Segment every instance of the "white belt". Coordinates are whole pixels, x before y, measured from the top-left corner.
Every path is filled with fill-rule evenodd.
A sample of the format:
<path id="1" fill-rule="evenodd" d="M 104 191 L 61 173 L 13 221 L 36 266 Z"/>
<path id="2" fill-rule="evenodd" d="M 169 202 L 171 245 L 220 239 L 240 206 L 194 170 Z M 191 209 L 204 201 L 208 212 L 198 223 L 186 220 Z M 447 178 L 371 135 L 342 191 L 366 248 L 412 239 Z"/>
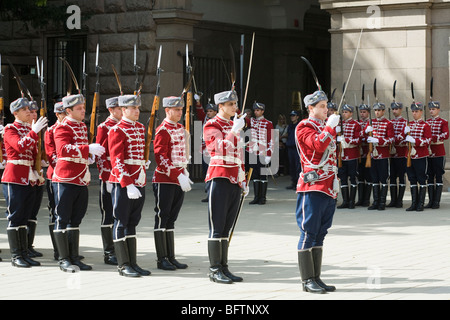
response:
<path id="1" fill-rule="evenodd" d="M 431 145 L 438 145 L 443 144 L 443 141 L 440 141 L 436 142 L 431 142 Z"/>
<path id="2" fill-rule="evenodd" d="M 222 160 L 226 162 L 231 162 L 240 165 L 242 164 L 242 160 L 238 158 L 229 156 L 221 156 L 215 155 L 217 156 L 214 156 L 210 159 L 218 160 Z"/>
<path id="3" fill-rule="evenodd" d="M 126 164 L 133 165 L 145 165 L 145 160 L 131 159 L 128 159 L 124 160 L 125 165 Z"/>
<path id="4" fill-rule="evenodd" d="M 7 160 L 7 163 L 11 163 L 15 165 L 22 165 L 29 166 L 29 167 L 33 166 L 33 161 L 27 160 Z"/>
<path id="5" fill-rule="evenodd" d="M 62 158 L 58 158 L 58 160 L 63 160 L 71 162 L 83 164 L 88 165 L 88 161 L 87 159 L 79 158 L 63 157 Z"/>

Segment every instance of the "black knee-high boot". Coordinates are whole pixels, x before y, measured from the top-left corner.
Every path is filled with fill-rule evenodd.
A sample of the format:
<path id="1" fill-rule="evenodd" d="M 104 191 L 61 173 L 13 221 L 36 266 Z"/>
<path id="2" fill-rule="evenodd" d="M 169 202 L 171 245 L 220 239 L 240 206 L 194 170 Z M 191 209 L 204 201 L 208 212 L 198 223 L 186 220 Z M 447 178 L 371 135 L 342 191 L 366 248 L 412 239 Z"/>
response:
<path id="1" fill-rule="evenodd" d="M 11 255 L 11 262 L 12 266 L 20 267 L 23 268 L 27 268 L 31 267 L 29 263 L 23 258 L 22 253 L 20 242 L 19 233 L 18 229 L 7 229 L 7 234 Z"/>
<path id="2" fill-rule="evenodd" d="M 322 263 L 323 249 L 322 247 L 313 247 L 312 250 L 312 254 L 314 266 L 314 274 L 316 282 L 320 287 L 324 288 L 327 292 L 331 292 L 336 290 L 336 287 L 334 286 L 327 285 L 320 279 Z"/>
<path id="3" fill-rule="evenodd" d="M 438 209 L 440 206 L 441 197 L 443 189 L 443 185 L 441 184 L 437 185 L 436 184 L 435 194 L 433 200 L 433 204 L 432 209 Z"/>
<path id="4" fill-rule="evenodd" d="M 208 253 L 210 264 L 209 271 L 210 271 L 209 275 L 210 281 L 225 284 L 231 284 L 234 282 L 224 274 L 221 262 L 222 260 L 222 255 L 221 240 L 208 240 Z"/>
<path id="5" fill-rule="evenodd" d="M 316 282 L 315 277 L 314 262 L 311 249 L 302 250 L 298 251 L 298 263 L 301 277 L 302 281 L 302 286 L 303 290 L 312 293 L 319 293 L 321 294 L 326 293 L 326 290 L 323 288 Z"/>
<path id="6" fill-rule="evenodd" d="M 261 184 L 262 184 L 260 180 L 253 180 L 254 194 L 254 199 L 248 204 L 258 204 L 260 199 L 261 188 Z"/>
<path id="7" fill-rule="evenodd" d="M 187 264 L 180 263 L 175 257 L 175 249 L 174 236 L 174 232 L 175 231 L 171 230 L 165 232 L 166 236 L 168 259 L 177 269 L 184 269 L 189 268 Z"/>
<path id="8" fill-rule="evenodd" d="M 407 211 L 415 211 L 417 206 L 418 190 L 417 186 L 412 186 L 411 188 L 410 186 L 411 198 L 411 205 L 410 207 L 405 210 Z"/>
<path id="9" fill-rule="evenodd" d="M 117 268 L 120 275 L 128 277 L 139 277 L 142 275 L 141 274 L 137 272 L 133 267 L 132 269 L 130 262 L 130 258 L 128 249 L 128 245 L 125 240 L 120 240 L 118 241 L 114 241 L 114 247 L 117 259 L 118 264 Z"/>
<path id="10" fill-rule="evenodd" d="M 234 282 L 239 282 L 243 281 L 243 278 L 235 275 L 230 272 L 228 266 L 228 253 L 229 241 L 227 240 L 221 240 L 221 256 L 222 254 L 221 260 L 222 270 L 225 276 L 229 278 Z"/>
<path id="11" fill-rule="evenodd" d="M 156 250 L 157 258 L 157 267 L 158 269 L 174 271 L 176 268 L 168 259 L 168 255 L 167 244 L 166 235 L 164 230 L 156 230 L 158 231 L 154 231 L 154 238 Z"/>

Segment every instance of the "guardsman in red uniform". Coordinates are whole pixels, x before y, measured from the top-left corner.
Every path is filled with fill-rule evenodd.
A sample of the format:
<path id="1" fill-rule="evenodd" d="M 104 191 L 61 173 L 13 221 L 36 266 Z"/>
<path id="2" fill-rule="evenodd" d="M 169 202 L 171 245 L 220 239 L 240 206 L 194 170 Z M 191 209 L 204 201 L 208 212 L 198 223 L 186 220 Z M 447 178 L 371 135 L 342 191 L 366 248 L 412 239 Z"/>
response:
<path id="1" fill-rule="evenodd" d="M 113 185 L 111 193 L 114 220 L 113 233 L 114 248 L 118 264 L 118 271 L 121 276 L 137 277 L 150 275 L 150 271 L 140 268 L 137 263 L 137 249 L 136 228 L 141 218 L 141 214 L 145 200 L 146 170 L 150 163 L 144 161 L 145 131 L 144 125 L 138 122 L 140 113 L 141 99 L 140 95 L 120 95 L 117 102 L 122 109 L 122 118 L 119 123 L 111 128 L 108 135 L 108 145 L 112 168 L 109 180 Z"/>
<path id="2" fill-rule="evenodd" d="M 359 112 L 359 123 L 361 127 L 360 160 L 358 167 L 358 200 L 355 204 L 355 206 L 361 206 L 368 207 L 370 204 L 370 199 L 372 188 L 370 168 L 366 168 L 365 165 L 367 157 L 369 150 L 369 146 L 367 142 L 367 138 L 364 134 L 363 129 L 368 125 L 370 118 L 370 106 L 364 103 L 363 103 L 358 106 Z"/>
<path id="3" fill-rule="evenodd" d="M 73 264 L 81 270 L 91 270 L 92 267 L 81 262 L 79 252 L 80 225 L 87 210 L 88 202 L 88 186 L 90 182 L 89 161 L 89 155 L 99 156 L 105 152 L 104 148 L 98 144 L 88 144 L 87 127 L 83 122 L 85 115 L 85 100 L 83 94 L 68 95 L 62 99 L 64 108 L 67 114 L 63 121 L 54 129 L 54 137 L 57 161 L 52 177 L 53 189 L 55 197 L 55 211 L 56 217 L 54 231 L 54 235 L 59 257 L 59 266 L 62 271 L 69 272 L 74 272 Z"/>
<path id="4" fill-rule="evenodd" d="M 352 118 L 353 114 L 353 107 L 347 104 L 342 106 L 342 125 L 337 127 L 343 131 L 337 138 L 337 142 L 340 143 L 341 151 L 342 167 L 338 168 L 338 174 L 341 184 L 341 190 L 343 199 L 343 203 L 337 209 L 344 208 L 355 209 L 355 201 L 357 186 L 358 163 L 360 156 L 360 150 L 361 128 L 360 124 Z M 348 182 L 350 180 L 350 187 L 349 189 Z"/>
<path id="5" fill-rule="evenodd" d="M 407 168 L 407 175 L 410 182 L 411 196 L 412 201 L 411 206 L 405 211 L 423 211 L 427 186 L 427 161 L 429 154 L 429 147 L 432 137 L 430 125 L 422 119 L 423 113 L 423 105 L 419 102 L 415 102 L 411 105 L 411 109 L 414 119 L 409 124 L 410 132 L 404 141 L 411 143 L 411 166 Z"/>
<path id="6" fill-rule="evenodd" d="M 267 175 L 261 172 L 263 168 L 270 164 L 273 148 L 272 132 L 274 128 L 272 122 L 268 120 L 264 117 L 265 105 L 256 101 L 253 105 L 253 111 L 255 115 L 255 118 L 251 118 L 250 125 L 251 134 L 249 143 L 247 147 L 248 148 L 250 167 L 253 167 L 253 172 L 252 177 L 254 189 L 254 199 L 248 204 L 258 204 L 262 205 L 266 203 L 266 196 L 268 185 Z"/>
<path id="7" fill-rule="evenodd" d="M 48 120 L 44 117 L 39 118 L 36 122 L 31 120 L 30 107 L 30 102 L 25 98 L 20 98 L 10 103 L 10 112 L 15 116 L 15 121 L 4 128 L 3 141 L 7 157 L 7 162 L 2 177 L 3 191 L 6 202 L 7 210 L 7 234 L 12 257 L 11 261 L 13 266 L 23 267 L 37 266 L 41 264 L 29 257 L 28 248 L 27 224 L 31 213 L 28 200 L 34 198 L 34 191 L 33 187 L 37 178 L 34 172 L 34 164 L 37 148 L 38 134 L 47 124 Z"/>
<path id="8" fill-rule="evenodd" d="M 368 210 L 385 210 L 388 187 L 388 183 L 390 150 L 390 146 L 394 141 L 394 130 L 393 125 L 389 120 L 384 117 L 385 111 L 385 104 L 377 102 L 373 106 L 376 118 L 372 120 L 372 126 L 366 125 L 364 130 L 366 141 L 373 144 L 373 151 L 371 155 L 372 159 L 371 173 L 372 179 L 373 197 L 373 201 L 372 205 L 368 207 Z M 372 132 L 372 136 L 368 136 L 370 132 Z"/>
<path id="9" fill-rule="evenodd" d="M 305 105 L 309 112 L 309 117 L 301 121 L 296 128 L 296 139 L 302 165 L 302 169 L 297 186 L 296 220 L 300 230 L 300 238 L 298 244 L 298 261 L 302 282 L 303 290 L 312 293 L 324 293 L 335 290 L 335 286 L 328 286 L 320 279 L 324 238 L 332 224 L 339 189 L 339 185 L 336 152 L 336 133 L 335 129 L 339 122 L 339 115 L 332 114 L 327 118 L 327 96 L 323 91 L 319 90 L 303 98 Z"/>
<path id="10" fill-rule="evenodd" d="M 432 136 L 430 146 L 430 154 L 428 158 L 428 187 L 429 203 L 424 207 L 436 209 L 440 207 L 440 203 L 443 186 L 443 176 L 445 172 L 444 168 L 446 151 L 445 153 L 444 139 L 445 140 L 449 139 L 449 132 L 448 121 L 439 116 L 440 110 L 440 103 L 437 101 L 430 101 L 428 106 L 431 116 L 427 121 L 431 128 L 431 132 Z"/>
<path id="11" fill-rule="evenodd" d="M 186 269 L 188 265 L 181 263 L 176 260 L 175 255 L 174 234 L 175 224 L 184 199 L 184 193 L 190 191 L 192 182 L 189 178 L 189 172 L 187 171 L 188 157 L 186 146 L 187 141 L 186 136 L 186 131 L 183 125 L 179 123 L 183 114 L 184 103 L 181 97 L 172 96 L 163 98 L 163 106 L 165 109 L 166 116 L 160 126 L 156 129 L 154 143 L 154 148 L 155 160 L 157 164 L 152 180 L 155 199 L 155 213 L 154 238 L 157 256 L 157 268 L 166 270 Z"/>
<path id="12" fill-rule="evenodd" d="M 406 173 L 408 148 L 405 142 L 406 134 L 409 128 L 407 128 L 408 124 L 406 119 L 401 116 L 402 112 L 403 104 L 398 102 L 391 102 L 391 109 L 394 117 L 391 121 L 394 128 L 394 142 L 391 146 L 390 173 L 389 182 L 391 201 L 386 207 L 391 207 L 402 208 L 403 204 L 403 197 L 405 192 L 406 184 L 405 177 Z M 398 180 L 398 186 L 397 183 L 397 178 Z"/>
<path id="13" fill-rule="evenodd" d="M 101 214 L 101 223 L 100 227 L 104 254 L 104 263 L 112 265 L 117 265 L 117 260 L 114 251 L 113 235 L 112 230 L 114 222 L 113 213 L 111 194 L 112 188 L 112 184 L 109 180 L 111 172 L 111 162 L 108 147 L 108 136 L 109 130 L 121 120 L 122 116 L 122 110 L 118 103 L 118 97 L 114 97 L 105 100 L 106 106 L 110 114 L 105 121 L 100 124 L 97 129 L 96 142 L 105 148 L 105 153 L 96 159 L 99 172 L 100 185 L 99 196 L 99 202 Z"/>
<path id="14" fill-rule="evenodd" d="M 238 96 L 234 90 L 217 93 L 214 97 L 215 103 L 218 107 L 218 114 L 206 123 L 203 130 L 203 136 L 211 159 L 205 181 L 211 181 L 208 209 L 208 221 L 209 227 L 208 248 L 210 280 L 214 282 L 230 284 L 230 283 L 242 281 L 242 278 L 234 275 L 228 269 L 228 252 L 229 236 L 238 212 L 239 203 L 242 192 L 248 195 L 248 186 L 245 177 L 245 168 L 243 150 L 244 144 L 239 134 L 245 125 L 245 115 L 241 117 L 236 117 Z M 235 117 L 233 122 L 232 117 Z"/>
<path id="15" fill-rule="evenodd" d="M 57 118 L 57 120 L 52 126 L 48 127 L 45 133 L 44 138 L 45 151 L 49 162 L 49 166 L 47 167 L 46 176 L 47 180 L 46 182 L 46 186 L 48 197 L 49 219 L 49 231 L 51 238 L 52 243 L 54 250 L 54 256 L 55 260 L 58 260 L 59 256 L 57 252 L 57 249 L 54 237 L 54 227 L 56 218 L 55 211 L 55 200 L 52 186 L 52 182 L 53 172 L 57 162 L 56 148 L 54 138 L 54 129 L 62 122 L 66 115 L 65 109 L 64 109 L 62 100 L 55 103 L 54 108 L 54 112 Z"/>

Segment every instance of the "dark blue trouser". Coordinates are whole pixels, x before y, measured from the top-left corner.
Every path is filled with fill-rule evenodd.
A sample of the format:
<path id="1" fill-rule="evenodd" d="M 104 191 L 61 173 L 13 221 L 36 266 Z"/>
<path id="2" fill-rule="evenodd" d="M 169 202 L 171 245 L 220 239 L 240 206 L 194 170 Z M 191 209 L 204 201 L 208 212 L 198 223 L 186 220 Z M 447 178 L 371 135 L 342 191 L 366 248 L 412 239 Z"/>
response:
<path id="1" fill-rule="evenodd" d="M 377 185 L 381 183 L 383 185 L 387 185 L 387 181 L 389 176 L 389 161 L 388 157 L 383 159 L 372 159 L 371 162 L 371 178 L 373 185 Z"/>
<path id="2" fill-rule="evenodd" d="M 45 186 L 43 185 L 40 186 L 36 185 L 32 187 L 33 189 L 33 202 L 32 206 L 30 201 L 31 210 L 29 220 L 37 220 L 37 216 L 41 205 Z"/>
<path id="3" fill-rule="evenodd" d="M 67 183 L 58 183 L 52 182 L 55 199 L 55 215 L 56 217 L 54 230 L 64 230 L 68 228 L 78 228 L 82 221 L 87 210 L 88 202 L 88 187 Z"/>
<path id="4" fill-rule="evenodd" d="M 209 239 L 215 239 L 228 238 L 232 227 L 238 212 L 238 208 L 242 190 L 238 184 L 233 184 L 226 178 L 214 178 L 211 183 L 208 206 Z"/>
<path id="5" fill-rule="evenodd" d="M 46 186 L 48 198 L 49 219 L 49 225 L 54 223 L 56 219 L 55 212 L 55 200 L 53 188 L 51 179 L 46 181 Z"/>
<path id="6" fill-rule="evenodd" d="M 412 186 L 417 184 L 425 186 L 427 183 L 427 158 L 425 157 L 423 158 L 415 159 L 411 159 L 411 166 L 407 168 L 407 173 L 408 179 L 411 185 Z"/>
<path id="7" fill-rule="evenodd" d="M 185 192 L 181 188 L 180 186 L 175 184 L 159 183 L 153 183 L 153 188 L 155 199 L 155 219 L 154 230 L 160 230 L 162 229 L 167 230 L 174 229 L 177 218 L 182 206 Z"/>
<path id="8" fill-rule="evenodd" d="M 114 183 L 111 194 L 113 206 L 114 227 L 113 228 L 113 240 L 119 240 L 128 236 L 132 236 L 136 235 L 136 226 L 138 225 L 141 218 L 141 214 L 145 200 L 145 187 L 137 187 L 143 197 L 136 199 L 129 199 L 127 193 L 127 189 L 120 186 L 120 183 Z"/>
<path id="9" fill-rule="evenodd" d="M 288 152 L 289 172 L 289 173 L 291 177 L 291 181 L 292 185 L 297 185 L 297 184 L 301 170 L 301 164 L 299 155 L 296 147 L 289 147 L 287 148 Z"/>
<path id="10" fill-rule="evenodd" d="M 311 192 L 299 192 L 298 194 L 296 210 L 296 217 L 297 223 L 300 229 L 300 238 L 298 244 L 298 250 L 302 250 L 323 245 L 323 242 L 329 228 L 331 227 L 334 214 L 336 207 L 336 201 L 337 200 L 322 192 L 313 191 Z"/>
<path id="11" fill-rule="evenodd" d="M 445 169 L 445 157 L 437 157 L 431 158 L 429 157 L 427 161 L 428 161 L 428 169 L 427 173 L 428 177 L 428 184 L 432 185 L 437 184 L 443 184 L 443 176 L 445 172 L 444 167 Z"/>
<path id="12" fill-rule="evenodd" d="M 338 168 L 338 176 L 341 182 L 341 186 L 348 186 L 348 181 L 350 181 L 350 184 L 356 186 L 357 182 L 358 170 L 358 159 L 352 159 L 354 160 L 350 160 L 342 161 L 342 167 Z"/>
<path id="13" fill-rule="evenodd" d="M 114 222 L 113 213 L 113 209 L 111 193 L 108 192 L 106 187 L 106 183 L 102 180 L 100 180 L 99 199 L 99 203 L 101 215 L 101 226 L 112 225 Z"/>
<path id="14" fill-rule="evenodd" d="M 397 183 L 397 178 L 400 185 L 405 185 L 405 176 L 407 165 L 407 159 L 404 157 L 400 158 L 391 158 L 390 161 L 390 178 L 389 176 L 390 185 L 396 185 Z"/>
<path id="15" fill-rule="evenodd" d="M 29 200 L 32 200 L 34 191 L 32 186 L 28 185 L 22 185 L 10 183 L 3 183 L 3 192 L 6 203 L 6 215 L 8 222 L 7 228 L 15 228 L 21 226 L 26 226 L 31 213 L 30 204 Z"/>

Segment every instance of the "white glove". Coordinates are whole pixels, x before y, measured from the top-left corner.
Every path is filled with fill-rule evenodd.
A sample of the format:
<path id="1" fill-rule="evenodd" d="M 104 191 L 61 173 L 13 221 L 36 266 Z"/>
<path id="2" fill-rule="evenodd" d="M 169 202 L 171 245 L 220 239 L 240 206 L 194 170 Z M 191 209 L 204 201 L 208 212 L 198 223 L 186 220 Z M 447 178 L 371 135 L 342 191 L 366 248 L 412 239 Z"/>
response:
<path id="1" fill-rule="evenodd" d="M 271 159 L 271 157 L 269 156 L 265 156 L 265 164 L 268 165 L 270 163 Z"/>
<path id="2" fill-rule="evenodd" d="M 112 192 L 113 184 L 111 182 L 107 181 L 105 182 L 106 186 L 106 189 L 108 193 L 111 193 Z"/>
<path id="3" fill-rule="evenodd" d="M 141 197 L 142 196 L 140 192 L 137 188 L 137 187 L 131 184 L 126 186 L 127 190 L 127 195 L 129 199 L 137 199 Z"/>
<path id="4" fill-rule="evenodd" d="M 151 162 L 151 160 L 148 160 L 145 164 L 145 169 L 148 170 L 150 166 Z"/>
<path id="5" fill-rule="evenodd" d="M 365 131 L 365 133 L 369 133 L 373 131 L 373 127 L 372 126 L 368 126 Z"/>
<path id="6" fill-rule="evenodd" d="M 197 102 L 198 101 L 200 100 L 200 96 L 198 94 L 194 94 L 194 98 Z"/>
<path id="7" fill-rule="evenodd" d="M 97 143 L 93 143 L 89 145 L 89 153 L 95 156 L 100 156 L 104 154 L 105 153 L 105 149 L 104 147 Z"/>
<path id="8" fill-rule="evenodd" d="M 41 117 L 35 122 L 33 119 L 32 126 L 32 131 L 36 132 L 34 133 L 39 133 L 43 128 L 47 126 L 48 120 L 46 117 Z"/>
<path id="9" fill-rule="evenodd" d="M 245 198 L 248 195 L 249 191 L 249 187 L 245 181 L 243 183 L 242 181 L 243 195 Z"/>
<path id="10" fill-rule="evenodd" d="M 379 143 L 379 139 L 374 137 L 368 137 L 367 140 L 368 143 L 373 143 L 377 144 Z"/>
<path id="11" fill-rule="evenodd" d="M 405 134 L 407 134 L 411 131 L 409 126 L 405 126 L 404 131 Z"/>
<path id="12" fill-rule="evenodd" d="M 94 163 L 95 163 L 95 157 L 93 154 L 92 159 L 90 155 L 89 154 L 88 159 L 88 165 L 90 165 Z"/>
<path id="13" fill-rule="evenodd" d="M 342 136 L 337 136 L 337 142 L 342 142 L 343 138 Z"/>
<path id="14" fill-rule="evenodd" d="M 240 117 L 237 117 L 237 115 L 234 119 L 232 128 L 231 132 L 232 131 L 236 133 L 240 133 L 239 132 L 245 125 L 245 121 L 246 113 L 244 113 L 244 115 Z"/>
<path id="15" fill-rule="evenodd" d="M 42 159 L 41 162 L 41 167 L 45 168 L 48 167 L 49 167 L 49 162 Z"/>
<path id="16" fill-rule="evenodd" d="M 336 133 L 340 133 L 341 131 L 341 127 L 339 126 L 338 125 L 335 129 Z"/>
<path id="17" fill-rule="evenodd" d="M 326 121 L 326 126 L 328 126 L 334 129 L 338 124 L 340 119 L 340 116 L 335 114 L 333 114 L 329 116 L 327 122 Z"/>
<path id="18" fill-rule="evenodd" d="M 415 143 L 415 138 L 411 137 L 413 136 L 408 135 L 405 139 L 405 141 L 412 143 Z"/>
<path id="19" fill-rule="evenodd" d="M 177 177 L 179 184 L 180 182 L 180 186 L 184 192 L 188 192 L 189 191 L 192 189 L 191 184 L 193 184 L 194 183 L 190 180 L 188 176 L 182 173 Z"/>
<path id="20" fill-rule="evenodd" d="M 0 124 L 0 135 L 3 134 L 4 126 Z"/>
<path id="21" fill-rule="evenodd" d="M 5 168 L 6 164 L 6 160 L 3 160 L 0 164 L 0 170 L 3 170 Z"/>

